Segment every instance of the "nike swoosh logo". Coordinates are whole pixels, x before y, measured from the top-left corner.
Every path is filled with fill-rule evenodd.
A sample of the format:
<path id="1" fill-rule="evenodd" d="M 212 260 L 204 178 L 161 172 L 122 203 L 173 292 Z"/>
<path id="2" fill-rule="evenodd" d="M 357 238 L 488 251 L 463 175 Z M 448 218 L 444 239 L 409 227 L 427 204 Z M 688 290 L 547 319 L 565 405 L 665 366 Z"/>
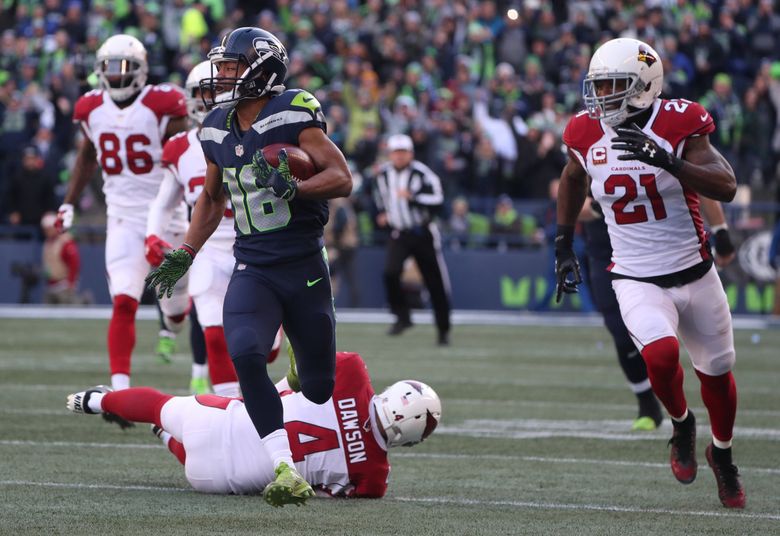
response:
<path id="1" fill-rule="evenodd" d="M 700 118 L 702 121 L 703 122 L 707 120 L 710 114 L 706 113 L 701 116 L 700 117 Z"/>
<path id="2" fill-rule="evenodd" d="M 310 97 L 308 98 L 304 97 L 300 100 L 302 100 L 302 102 L 307 103 L 315 99 L 313 98 L 315 97 Z"/>
<path id="3" fill-rule="evenodd" d="M 308 280 L 307 281 L 307 287 L 311 287 L 315 285 L 323 279 L 323 276 L 312 281 Z"/>

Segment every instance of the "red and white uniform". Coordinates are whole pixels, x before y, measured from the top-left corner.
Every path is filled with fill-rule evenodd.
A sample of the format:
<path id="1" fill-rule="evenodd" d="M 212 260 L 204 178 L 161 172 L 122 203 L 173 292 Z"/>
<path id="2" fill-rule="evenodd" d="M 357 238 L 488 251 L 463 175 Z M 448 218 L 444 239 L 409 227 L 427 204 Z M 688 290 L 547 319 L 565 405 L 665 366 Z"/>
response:
<path id="1" fill-rule="evenodd" d="M 198 128 L 172 136 L 165 144 L 162 155 L 162 161 L 165 171 L 160 189 L 150 209 L 146 234 L 160 236 L 176 208 L 184 201 L 190 207 L 194 207 L 205 181 L 206 163 L 197 135 Z M 205 327 L 222 325 L 222 307 L 227 287 L 235 262 L 232 251 L 235 235 L 232 210 L 229 205 L 218 227 L 198 253 L 189 272 L 189 292 L 195 303 L 200 323 Z M 178 243 L 170 242 L 175 248 Z"/>
<path id="2" fill-rule="evenodd" d="M 75 106 L 73 116 L 95 147 L 104 180 L 103 189 L 106 199 L 108 219 L 106 246 L 106 267 L 109 278 L 109 289 L 112 296 L 123 294 L 139 300 L 144 289 L 144 279 L 150 268 L 144 256 L 144 241 L 149 206 L 156 195 L 163 177 L 160 161 L 162 154 L 162 140 L 170 118 L 187 116 L 184 95 L 171 85 L 145 86 L 130 106 L 119 108 L 103 90 L 93 90 L 80 97 Z M 186 227 L 186 208 L 183 204 L 160 237 L 172 243 L 180 242 Z M 181 308 L 177 306 L 169 314 L 177 314 Z M 182 301 L 181 297 L 174 296 L 175 301 Z M 184 298 L 186 310 L 186 292 Z"/>
<path id="3" fill-rule="evenodd" d="M 347 497 L 382 497 L 385 493 L 390 469 L 385 442 L 372 421 L 374 391 L 364 362 L 358 354 L 339 352 L 336 357 L 336 376 L 333 398 L 323 406 L 311 403 L 302 394 L 286 390 L 286 381 L 276 385 L 282 395 L 285 425 L 296 467 L 311 485 L 332 496 Z M 214 493 L 249 493 L 261 491 L 274 477 L 273 466 L 241 400 L 217 397 L 213 395 L 199 395 L 195 397 L 173 397 L 161 409 L 160 418 L 163 428 L 184 445 L 186 456 L 185 470 L 187 479 L 196 490 Z"/>
<path id="4" fill-rule="evenodd" d="M 726 296 L 714 267 L 701 278 L 681 286 L 667 288 L 630 278 L 649 278 L 677 273 L 710 259 L 699 204 L 699 196 L 667 171 L 638 161 L 621 161 L 616 157 L 623 152 L 612 150 L 612 139 L 618 135 L 613 129 L 581 112 L 570 120 L 563 135 L 563 140 L 591 178 L 591 191 L 603 210 L 613 250 L 611 271 L 629 278 L 615 278 L 613 285 L 625 324 L 639 349 L 658 339 L 680 335 L 696 368 L 708 375 L 719 375 L 729 371 L 734 361 L 733 333 Z M 653 105 L 651 115 L 643 131 L 665 149 L 681 157 L 688 138 L 711 134 L 716 129 L 711 115 L 698 103 L 682 99 L 657 99 Z"/>
<path id="5" fill-rule="evenodd" d="M 613 252 L 611 272 L 636 277 L 646 277 L 670 274 L 690 267 L 709 257 L 705 242 L 704 225 L 700 214 L 698 194 L 682 184 L 667 171 L 638 161 L 621 161 L 616 158 L 622 151 L 613 151 L 611 139 L 618 135 L 613 129 L 582 112 L 569 120 L 562 139 L 592 179 L 591 188 L 594 197 L 602 207 L 609 231 Z M 715 128 L 711 115 L 699 104 L 685 100 L 658 100 L 653 105 L 652 114 L 643 131 L 665 149 L 681 157 L 687 138 L 710 134 Z"/>

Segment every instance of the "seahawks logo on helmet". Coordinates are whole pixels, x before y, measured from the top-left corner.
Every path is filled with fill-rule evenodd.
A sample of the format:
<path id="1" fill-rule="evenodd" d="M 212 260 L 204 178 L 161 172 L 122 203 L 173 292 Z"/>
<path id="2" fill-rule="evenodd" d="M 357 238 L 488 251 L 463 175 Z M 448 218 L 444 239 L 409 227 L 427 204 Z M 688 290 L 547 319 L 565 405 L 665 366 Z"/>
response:
<path id="1" fill-rule="evenodd" d="M 645 63 L 649 66 L 652 66 L 658 59 L 643 46 L 640 46 L 637 58 L 638 61 Z"/>

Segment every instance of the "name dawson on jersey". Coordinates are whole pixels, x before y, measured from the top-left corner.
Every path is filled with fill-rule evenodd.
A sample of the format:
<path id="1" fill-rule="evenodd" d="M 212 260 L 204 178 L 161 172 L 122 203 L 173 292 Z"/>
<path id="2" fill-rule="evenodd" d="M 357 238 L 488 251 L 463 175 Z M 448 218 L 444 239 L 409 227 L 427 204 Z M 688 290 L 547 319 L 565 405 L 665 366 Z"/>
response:
<path id="1" fill-rule="evenodd" d="M 338 415 L 343 433 L 345 445 L 345 449 L 349 456 L 349 463 L 358 463 L 367 461 L 362 433 L 358 420 L 358 413 L 356 409 L 356 402 L 355 398 L 348 398 L 337 401 L 338 411 Z"/>

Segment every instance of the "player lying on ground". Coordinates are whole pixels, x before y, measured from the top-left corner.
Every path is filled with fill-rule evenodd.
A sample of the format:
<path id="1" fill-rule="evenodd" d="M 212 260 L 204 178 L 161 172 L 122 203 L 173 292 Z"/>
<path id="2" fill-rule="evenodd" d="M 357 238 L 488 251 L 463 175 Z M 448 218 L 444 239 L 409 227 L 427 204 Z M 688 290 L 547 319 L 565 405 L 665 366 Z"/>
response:
<path id="1" fill-rule="evenodd" d="M 387 447 L 410 446 L 425 440 L 433 431 L 441 418 L 441 403 L 433 389 L 418 381 L 408 380 L 397 382 L 378 395 L 374 394 L 366 366 L 360 354 L 337 352 L 334 394 L 328 404 L 316 405 L 292 389 L 298 382 L 294 372 L 275 385 L 283 402 L 285 424 L 295 465 L 305 479 L 324 496 L 378 498 L 385 494 L 390 469 L 387 453 Z M 147 387 L 139 387 L 113 392 L 102 386 L 68 396 L 67 408 L 74 412 L 92 414 L 111 413 L 129 421 L 153 423 L 157 434 L 184 466 L 187 479 L 196 490 L 201 492 L 246 494 L 268 489 L 275 478 L 272 459 L 264 448 L 241 399 L 220 397 L 214 395 L 172 396 Z M 311 487 L 291 491 L 301 505 L 312 493 Z M 273 496 L 265 496 L 266 501 L 276 506 Z"/>

